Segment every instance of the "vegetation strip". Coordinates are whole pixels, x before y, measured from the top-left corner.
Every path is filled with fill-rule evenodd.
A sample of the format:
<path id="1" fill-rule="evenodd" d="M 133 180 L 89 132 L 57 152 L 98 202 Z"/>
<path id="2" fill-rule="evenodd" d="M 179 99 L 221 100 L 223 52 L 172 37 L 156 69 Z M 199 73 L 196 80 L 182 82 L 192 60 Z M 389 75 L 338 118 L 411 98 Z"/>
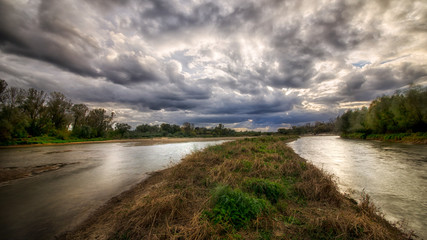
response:
<path id="1" fill-rule="evenodd" d="M 427 144 L 427 88 L 414 87 L 404 92 L 397 92 L 391 96 L 383 96 L 376 99 L 370 104 L 369 108 L 364 107 L 360 109 L 346 111 L 344 114 L 337 118 L 335 125 L 336 129 L 342 133 L 341 137 L 349 138 L 375 140 L 390 141 L 421 143 Z"/>
<path id="2" fill-rule="evenodd" d="M 210 147 L 202 151 L 196 152 L 184 158 L 181 163 L 170 168 L 156 173 L 151 177 L 134 188 L 113 199 L 98 211 L 77 229 L 62 235 L 59 239 L 407 239 L 412 237 L 386 221 L 379 215 L 367 196 L 363 196 L 360 205 L 338 192 L 337 186 L 330 175 L 323 172 L 294 153 L 286 144 L 296 137 L 263 137 L 239 140 Z"/>

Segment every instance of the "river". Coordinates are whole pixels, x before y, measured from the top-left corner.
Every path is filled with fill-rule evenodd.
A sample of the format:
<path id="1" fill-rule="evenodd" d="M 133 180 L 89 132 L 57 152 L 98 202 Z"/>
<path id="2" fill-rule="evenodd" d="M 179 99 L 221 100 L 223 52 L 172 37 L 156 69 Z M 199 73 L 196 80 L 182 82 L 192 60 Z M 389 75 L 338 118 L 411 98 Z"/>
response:
<path id="1" fill-rule="evenodd" d="M 335 176 L 339 187 L 342 192 L 354 192 L 350 195 L 356 199 L 360 199 L 360 195 L 363 190 L 370 195 L 376 205 L 390 222 L 394 222 L 404 220 L 410 229 L 414 230 L 421 238 L 427 239 L 427 145 L 418 145 L 359 140 L 350 140 L 342 139 L 336 136 L 314 136 L 312 137 L 303 137 L 289 144 L 297 154 Z"/>
<path id="2" fill-rule="evenodd" d="M 14 180 L 0 186 L 0 239 L 51 239 L 65 231 L 70 230 L 85 219 L 95 210 L 111 198 L 128 189 L 148 176 L 149 172 L 159 170 L 177 162 L 189 153 L 224 141 L 210 141 L 206 142 L 194 142 L 167 144 L 148 146 L 139 146 L 135 143 L 106 143 L 53 146 L 0 149 L 0 167 L 26 167 L 60 163 L 69 164 L 59 170 L 48 172 L 28 178 Z"/>

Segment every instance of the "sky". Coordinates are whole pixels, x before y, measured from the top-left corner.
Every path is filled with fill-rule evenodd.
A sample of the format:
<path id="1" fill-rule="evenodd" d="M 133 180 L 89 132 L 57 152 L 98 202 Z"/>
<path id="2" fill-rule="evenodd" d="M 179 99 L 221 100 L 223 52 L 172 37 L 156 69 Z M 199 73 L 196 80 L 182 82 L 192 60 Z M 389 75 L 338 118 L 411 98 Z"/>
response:
<path id="1" fill-rule="evenodd" d="M 282 127 L 332 119 L 347 109 L 364 106 L 377 97 L 414 85 L 427 85 L 427 1 L 405 0 L 333 1 L 273 0 L 30 0 L 0 0 L 0 79 L 5 79 L 9 86 L 27 89 L 34 88 L 48 92 L 58 91 L 63 93 L 75 103 L 83 103 L 92 108 L 100 107 L 116 113 L 116 122 L 125 122 L 134 127 L 142 123 L 158 124 L 162 123 L 179 124 L 190 122 L 198 126 L 214 126 L 220 123 L 237 130 L 275 131 Z"/>

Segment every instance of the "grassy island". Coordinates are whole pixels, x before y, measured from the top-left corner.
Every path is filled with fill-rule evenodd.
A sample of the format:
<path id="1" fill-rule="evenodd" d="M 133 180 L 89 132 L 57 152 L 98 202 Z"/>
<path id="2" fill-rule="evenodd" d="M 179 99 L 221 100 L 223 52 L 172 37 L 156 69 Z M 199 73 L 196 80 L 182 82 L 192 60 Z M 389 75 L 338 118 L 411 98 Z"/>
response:
<path id="1" fill-rule="evenodd" d="M 75 230 L 65 234 L 59 239 L 406 239 L 411 238 L 382 217 L 367 196 L 363 196 L 359 204 L 354 200 L 340 193 L 332 177 L 297 155 L 285 144 L 296 137 L 263 137 L 238 140 L 214 146 L 187 156 L 178 164 L 172 167 L 155 173 L 149 178 L 128 191 L 112 199 Z"/>

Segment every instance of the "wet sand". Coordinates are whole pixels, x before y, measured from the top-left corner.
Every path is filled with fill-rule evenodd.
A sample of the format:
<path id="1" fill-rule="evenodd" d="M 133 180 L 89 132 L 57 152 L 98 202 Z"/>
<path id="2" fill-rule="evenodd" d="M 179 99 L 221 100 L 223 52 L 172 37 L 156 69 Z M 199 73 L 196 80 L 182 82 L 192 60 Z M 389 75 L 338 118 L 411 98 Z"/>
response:
<path id="1" fill-rule="evenodd" d="M 55 164 L 50 164 L 28 167 L 12 167 L 0 168 L 0 183 L 6 182 L 17 179 L 30 177 L 41 174 L 43 173 L 52 171 L 57 170 L 65 166 L 72 164 L 77 164 L 75 163 L 57 163 Z"/>

